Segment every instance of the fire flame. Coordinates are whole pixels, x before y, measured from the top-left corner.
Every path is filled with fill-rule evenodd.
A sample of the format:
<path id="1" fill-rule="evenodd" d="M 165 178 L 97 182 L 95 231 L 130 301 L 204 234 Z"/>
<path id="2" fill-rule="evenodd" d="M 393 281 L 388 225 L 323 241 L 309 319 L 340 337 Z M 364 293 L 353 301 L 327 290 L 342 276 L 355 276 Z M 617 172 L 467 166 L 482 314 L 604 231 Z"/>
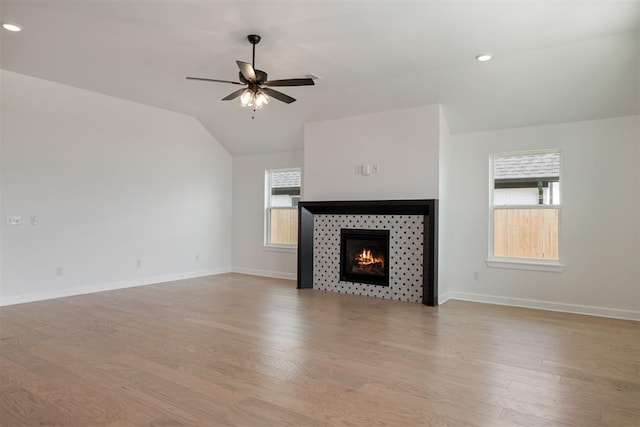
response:
<path id="1" fill-rule="evenodd" d="M 374 257 L 370 249 L 363 249 L 361 253 L 356 256 L 356 261 L 361 265 L 368 265 L 376 263 L 380 263 L 384 265 L 384 257 Z"/>

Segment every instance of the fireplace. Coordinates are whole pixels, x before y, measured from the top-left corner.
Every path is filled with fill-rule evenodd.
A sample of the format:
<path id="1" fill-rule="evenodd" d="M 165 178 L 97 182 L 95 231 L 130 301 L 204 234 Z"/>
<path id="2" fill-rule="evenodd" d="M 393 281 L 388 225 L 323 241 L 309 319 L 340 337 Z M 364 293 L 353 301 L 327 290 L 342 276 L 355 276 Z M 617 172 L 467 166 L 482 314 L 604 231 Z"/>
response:
<path id="1" fill-rule="evenodd" d="M 389 230 L 351 229 L 342 228 L 340 232 L 341 239 L 340 252 L 340 280 L 344 281 L 385 286 L 389 286 Z"/>
<path id="2" fill-rule="evenodd" d="M 330 201 L 303 201 L 299 203 L 298 262 L 297 289 L 315 288 L 330 291 L 398 300 L 419 302 L 431 306 L 438 306 L 438 256 L 438 199 L 423 200 Z M 341 229 L 368 229 L 389 230 L 389 277 L 388 286 L 383 286 L 340 280 L 340 233 Z"/>

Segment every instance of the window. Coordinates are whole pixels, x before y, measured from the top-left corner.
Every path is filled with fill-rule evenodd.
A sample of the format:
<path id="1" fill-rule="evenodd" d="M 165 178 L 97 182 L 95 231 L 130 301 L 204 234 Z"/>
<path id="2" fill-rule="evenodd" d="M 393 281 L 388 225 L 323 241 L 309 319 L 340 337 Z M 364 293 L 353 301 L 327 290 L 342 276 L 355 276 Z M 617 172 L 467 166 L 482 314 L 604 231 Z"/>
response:
<path id="1" fill-rule="evenodd" d="M 287 169 L 267 170 L 265 174 L 265 246 L 290 248 L 297 246 L 298 232 L 298 211 L 297 207 L 300 200 L 301 188 L 301 171 L 298 167 L 294 169 Z"/>
<path id="2" fill-rule="evenodd" d="M 559 246 L 559 229 L 561 209 L 560 166 L 560 153 L 558 149 L 538 152 L 497 154 L 491 157 L 490 232 L 489 261 L 518 263 L 523 264 L 560 265 Z M 500 266 L 491 263 L 490 266 Z"/>

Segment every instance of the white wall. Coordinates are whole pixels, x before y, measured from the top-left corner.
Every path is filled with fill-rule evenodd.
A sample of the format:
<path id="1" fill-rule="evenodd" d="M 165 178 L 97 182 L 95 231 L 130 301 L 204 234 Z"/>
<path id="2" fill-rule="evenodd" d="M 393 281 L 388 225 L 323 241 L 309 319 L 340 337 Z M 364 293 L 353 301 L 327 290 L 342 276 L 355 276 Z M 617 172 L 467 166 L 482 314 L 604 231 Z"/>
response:
<path id="1" fill-rule="evenodd" d="M 447 275 L 448 271 L 447 263 L 448 259 L 442 255 L 448 250 L 448 206 L 448 179 L 446 167 L 443 160 L 450 156 L 451 143 L 450 142 L 450 131 L 441 107 L 440 106 L 439 119 L 439 163 L 438 167 L 439 177 L 438 183 L 439 187 L 438 192 L 439 196 L 438 221 L 438 291 L 440 303 L 444 302 L 450 297 L 449 290 L 449 279 Z"/>
<path id="2" fill-rule="evenodd" d="M 303 201 L 360 200 L 438 199 L 440 190 L 440 167 L 439 152 L 441 144 L 441 118 L 439 105 L 420 107 L 305 124 Z M 364 163 L 378 165 L 378 173 L 365 176 L 355 173 L 355 167 Z M 439 271 L 439 295 L 446 298 L 447 286 Z"/>
<path id="3" fill-rule="evenodd" d="M 303 166 L 303 200 L 340 200 L 440 198 L 440 296 L 447 292 L 452 297 L 638 319 L 640 308 L 640 116 L 456 135 L 450 135 L 437 105 L 314 123 L 305 126 L 305 151 L 238 157 L 233 159 L 197 122 L 190 117 L 1 70 L 0 174 L 2 223 L 0 227 L 0 304 L 5 304 L 155 282 L 230 270 L 288 278 L 296 276 L 296 253 L 270 250 L 263 248 L 264 170 Z M 488 236 L 488 160 L 491 153 L 560 147 L 563 156 L 562 259 L 567 268 L 561 273 L 487 268 Z M 378 163 L 379 173 L 366 177 L 354 174 L 355 164 Z M 22 215 L 23 226 L 6 226 L 6 215 Z M 29 225 L 30 216 L 38 216 L 39 225 Z M 479 282 L 472 279 L 473 271 L 481 273 Z M 63 267 L 63 276 L 56 276 L 57 267 Z"/>
<path id="4" fill-rule="evenodd" d="M 432 199 L 438 197 L 439 161 L 439 107 L 435 105 L 305 124 L 304 165 L 304 180 L 303 201 L 336 200 Z M 378 164 L 379 173 L 367 176 L 354 174 L 354 167 L 363 163 Z"/>
<path id="5" fill-rule="evenodd" d="M 446 249 L 440 255 L 445 258 L 445 272 L 452 297 L 530 306 L 619 317 L 640 318 L 640 278 L 638 266 L 640 214 L 639 169 L 639 116 L 456 135 L 449 136 L 450 149 L 444 153 L 442 164 L 446 175 L 447 215 L 445 235 L 447 240 Z M 487 268 L 488 240 L 489 154 L 494 153 L 559 147 L 562 152 L 562 200 L 561 257 L 566 266 L 563 273 Z M 480 281 L 471 280 L 473 271 L 480 272 Z"/>
<path id="6" fill-rule="evenodd" d="M 284 250 L 264 247 L 264 212 L 265 170 L 270 169 L 283 169 L 303 166 L 303 153 L 299 151 L 235 157 L 233 161 L 233 270 L 237 272 L 292 279 L 297 278 L 297 252 L 293 250 Z M 302 185 L 302 193 L 306 192 L 304 179 Z"/>
<path id="7" fill-rule="evenodd" d="M 3 249 L 4 245 L 3 232 L 3 225 L 5 221 L 3 206 L 4 202 L 3 177 L 2 171 L 3 157 L 4 122 L 4 109 L 2 106 L 3 100 L 5 99 L 4 88 L 4 74 L 2 69 L 0 67 L 0 296 L 2 295 L 3 259 Z M 2 40 L 0 35 L 0 66 L 1 64 L 1 56 Z M 2 301 L 0 297 L 0 305 Z"/>
<path id="8" fill-rule="evenodd" d="M 2 220 L 1 230 L 2 250 L 1 303 L 7 304 L 228 271 L 231 265 L 231 157 L 196 120 L 191 117 L 2 70 Z M 24 222 L 22 226 L 8 226 L 4 220 L 6 215 L 21 215 Z M 30 225 L 30 216 L 38 216 L 39 225 Z M 57 267 L 63 267 L 63 276 L 56 276 Z"/>

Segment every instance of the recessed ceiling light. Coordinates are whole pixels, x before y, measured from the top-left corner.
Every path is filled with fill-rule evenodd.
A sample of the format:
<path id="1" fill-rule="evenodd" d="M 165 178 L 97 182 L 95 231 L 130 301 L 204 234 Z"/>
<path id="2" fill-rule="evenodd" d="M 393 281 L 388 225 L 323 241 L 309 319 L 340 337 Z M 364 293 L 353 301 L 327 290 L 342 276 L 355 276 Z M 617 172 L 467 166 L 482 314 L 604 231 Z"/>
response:
<path id="1" fill-rule="evenodd" d="M 484 62 L 491 60 L 493 56 L 491 53 L 482 53 L 484 54 L 477 55 L 476 58 L 477 61 Z"/>
<path id="2" fill-rule="evenodd" d="M 2 27 L 6 30 L 14 32 L 18 32 L 22 31 L 22 27 L 21 26 L 14 23 L 4 23 L 3 22 Z"/>

